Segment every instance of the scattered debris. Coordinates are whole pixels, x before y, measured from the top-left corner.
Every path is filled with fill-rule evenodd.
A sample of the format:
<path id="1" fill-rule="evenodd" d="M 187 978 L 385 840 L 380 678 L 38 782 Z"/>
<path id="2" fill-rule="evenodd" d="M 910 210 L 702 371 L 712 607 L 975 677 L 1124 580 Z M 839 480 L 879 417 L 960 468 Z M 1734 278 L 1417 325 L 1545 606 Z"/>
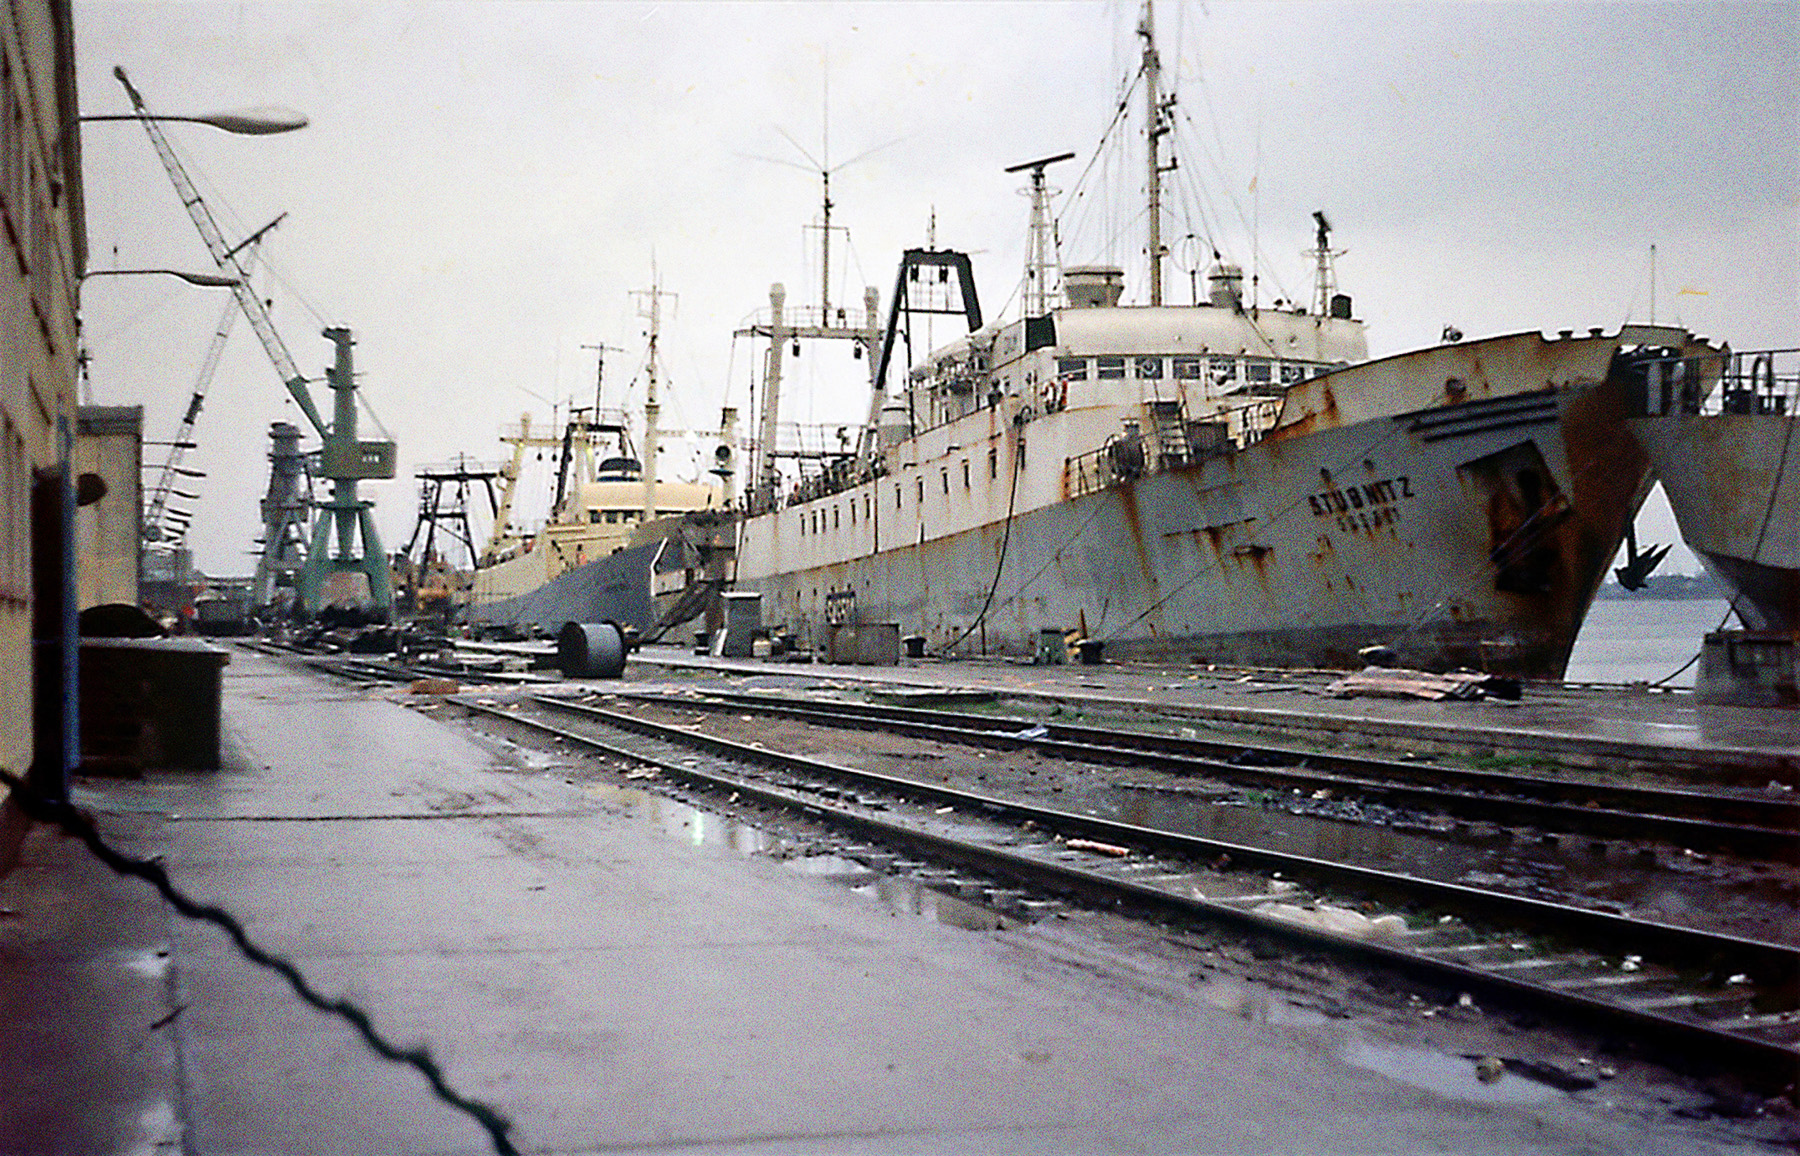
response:
<path id="1" fill-rule="evenodd" d="M 1254 907 L 1255 913 L 1353 939 L 1395 939 L 1407 931 L 1403 916 L 1392 914 L 1371 918 L 1351 909 L 1322 904 L 1314 907 L 1304 907 L 1289 903 L 1267 902 Z"/>
<path id="2" fill-rule="evenodd" d="M 460 685 L 454 680 L 436 677 L 425 677 L 414 680 L 409 687 L 410 693 L 417 695 L 453 695 L 460 692 Z"/>
<path id="3" fill-rule="evenodd" d="M 1131 854 L 1130 849 L 1119 845 L 1105 843 L 1087 839 L 1076 838 L 1067 840 L 1066 844 L 1070 849 L 1084 850 L 1100 854 L 1117 857 L 1125 857 Z"/>
<path id="4" fill-rule="evenodd" d="M 1370 665 L 1360 672 L 1337 679 L 1325 688 L 1325 694 L 1340 698 L 1363 697 L 1416 698 L 1436 701 L 1447 700 L 1471 701 L 1487 698 L 1517 700 L 1520 696 L 1519 680 L 1463 670 L 1441 674 L 1404 668 L 1392 668 Z"/>
<path id="5" fill-rule="evenodd" d="M 1474 1061 L 1477 1077 L 1484 1083 L 1493 1083 L 1504 1073 L 1509 1072 L 1565 1092 L 1581 1091 L 1593 1087 L 1597 1080 L 1584 1073 L 1572 1071 L 1549 1062 L 1512 1057 L 1497 1057 L 1465 1053 L 1463 1057 Z"/>

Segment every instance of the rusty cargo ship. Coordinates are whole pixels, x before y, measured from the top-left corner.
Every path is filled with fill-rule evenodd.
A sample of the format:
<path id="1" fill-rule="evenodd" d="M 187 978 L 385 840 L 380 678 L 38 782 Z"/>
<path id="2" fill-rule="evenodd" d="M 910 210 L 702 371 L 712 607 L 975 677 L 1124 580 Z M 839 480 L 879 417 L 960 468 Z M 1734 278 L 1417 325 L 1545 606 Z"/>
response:
<path id="1" fill-rule="evenodd" d="M 763 620 L 819 644 L 843 625 L 893 624 L 934 653 L 1034 655 L 1048 632 L 1091 642 L 1090 652 L 1250 665 L 1350 668 L 1373 646 L 1401 665 L 1560 678 L 1590 602 L 1654 479 L 1624 419 L 1641 408 L 1649 366 L 1675 358 L 1704 364 L 1713 347 L 1681 329 L 1649 326 L 1460 340 L 1372 361 L 1349 296 L 1337 292 L 1326 218 L 1317 214 L 1316 289 L 1309 305 L 1265 308 L 1246 298 L 1241 271 L 1221 261 L 1208 272 L 1205 299 L 1178 306 L 1162 301 L 1157 173 L 1168 170 L 1151 129 L 1149 303 L 1122 304 L 1123 270 L 1112 266 L 1058 269 L 1043 169 L 1070 154 L 1014 167 L 1033 178 L 1031 249 L 1020 318 L 995 325 L 983 322 L 967 256 L 938 248 L 907 253 L 883 324 L 873 291 L 859 310 L 790 308 L 779 285 L 747 334 L 767 340 L 760 427 L 737 543 L 736 586 L 761 592 Z M 868 424 L 832 451 L 785 449 L 779 438 L 783 351 L 804 339 L 850 338 L 872 366 Z M 970 333 L 918 360 L 893 389 L 884 380 L 913 311 L 962 313 Z M 1149 7 L 1141 22 L 1148 115 L 1160 115 Z"/>

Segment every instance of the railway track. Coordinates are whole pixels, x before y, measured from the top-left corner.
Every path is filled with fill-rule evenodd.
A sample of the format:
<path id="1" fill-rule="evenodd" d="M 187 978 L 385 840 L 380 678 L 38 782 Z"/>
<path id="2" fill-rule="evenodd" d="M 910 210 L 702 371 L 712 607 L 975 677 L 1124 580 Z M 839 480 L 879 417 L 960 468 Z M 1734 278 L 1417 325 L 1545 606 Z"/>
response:
<path id="1" fill-rule="evenodd" d="M 1670 1058 L 1721 1063 L 1755 1085 L 1779 1091 L 1800 1075 L 1800 950 L 1789 945 L 1689 928 L 1362 866 L 1165 831 L 825 763 L 541 695 L 509 709 L 465 703 L 472 712 L 526 728 L 543 739 L 650 765 L 672 781 L 801 816 L 872 845 L 861 857 L 874 871 L 909 871 L 964 898 L 1016 913 L 1032 902 L 1020 888 L 1183 922 L 1225 926 L 1343 955 L 1457 991 L 1528 1005 L 1617 1032 Z"/>
<path id="2" fill-rule="evenodd" d="M 1663 841 L 1681 848 L 1792 863 L 1800 862 L 1800 802 L 1739 792 L 1717 792 L 1453 767 L 1190 737 L 1045 722 L 1037 723 L 972 713 L 736 692 L 708 692 L 680 698 L 683 707 L 719 711 L 749 711 L 818 725 L 875 729 L 939 741 L 1008 750 L 1026 750 L 1082 762 L 1130 766 L 1248 786 L 1345 794 L 1467 821 L 1529 827 L 1573 837 Z M 667 696 L 624 695 L 667 704 Z"/>

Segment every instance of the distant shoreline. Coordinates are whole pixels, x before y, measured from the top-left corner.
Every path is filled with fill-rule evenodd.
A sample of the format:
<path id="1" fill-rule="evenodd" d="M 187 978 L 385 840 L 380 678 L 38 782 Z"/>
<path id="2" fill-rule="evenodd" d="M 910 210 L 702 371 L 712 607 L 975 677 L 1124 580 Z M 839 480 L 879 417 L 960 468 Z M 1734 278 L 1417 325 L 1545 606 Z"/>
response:
<path id="1" fill-rule="evenodd" d="M 1726 599 L 1727 595 L 1708 572 L 1695 575 L 1672 574 L 1651 576 L 1640 591 L 1627 591 L 1615 581 L 1609 579 L 1596 594 L 1596 599 L 1625 601 L 1638 600 L 1678 601 Z"/>

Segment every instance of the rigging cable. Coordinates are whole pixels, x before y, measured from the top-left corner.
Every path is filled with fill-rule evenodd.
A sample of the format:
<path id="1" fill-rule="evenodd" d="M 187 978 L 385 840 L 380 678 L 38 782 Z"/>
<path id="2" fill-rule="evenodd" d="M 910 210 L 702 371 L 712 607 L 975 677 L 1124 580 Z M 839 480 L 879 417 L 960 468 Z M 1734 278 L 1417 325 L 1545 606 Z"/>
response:
<path id="1" fill-rule="evenodd" d="M 986 593 L 982 606 L 976 617 L 964 631 L 940 649 L 940 656 L 948 656 L 953 648 L 984 622 L 1001 577 L 1007 556 L 1014 520 L 1015 502 L 1019 477 L 1023 471 L 1023 464 L 1020 460 L 1019 448 L 1023 440 L 1024 424 L 1015 424 L 1013 444 L 1012 476 L 1009 490 L 1008 507 L 1002 540 L 993 578 Z"/>
<path id="2" fill-rule="evenodd" d="M 1120 626 L 1118 630 L 1128 629 L 1157 611 L 1170 600 L 1210 573 L 1224 571 L 1224 558 L 1222 554 L 1215 562 L 1197 569 L 1170 591 L 1153 602 L 1134 617 Z M 1366 446 L 1360 454 L 1351 456 L 1348 460 L 1352 462 L 1373 456 L 1376 450 L 1395 437 L 1400 427 L 1394 424 L 1388 433 Z M 1297 498 L 1268 517 L 1270 524 L 1279 523 L 1298 510 L 1304 499 Z M 1267 609 L 1274 612 L 1273 595 L 1265 588 L 1263 601 Z"/>

